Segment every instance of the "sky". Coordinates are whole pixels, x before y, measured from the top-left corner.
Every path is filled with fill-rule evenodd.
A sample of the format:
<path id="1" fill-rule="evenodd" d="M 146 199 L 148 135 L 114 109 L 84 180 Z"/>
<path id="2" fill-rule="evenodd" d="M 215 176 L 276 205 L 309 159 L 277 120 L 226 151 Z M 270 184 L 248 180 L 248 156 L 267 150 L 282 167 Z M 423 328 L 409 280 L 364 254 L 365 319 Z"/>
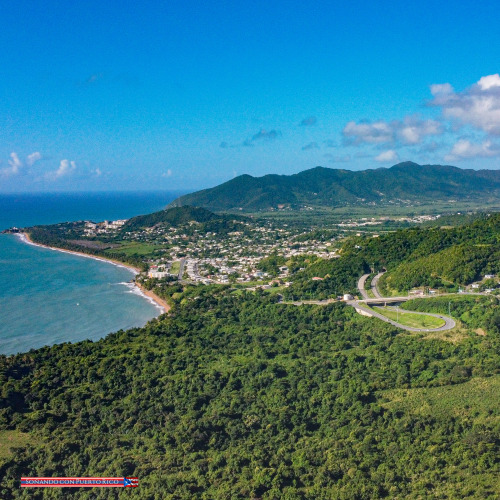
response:
<path id="1" fill-rule="evenodd" d="M 475 169 L 500 167 L 500 3 L 496 1 L 415 2 L 321 1 L 165 1 L 87 0 L 83 2 L 18 0 L 1 4 L 0 19 L 0 192 L 115 190 L 193 190 L 217 185 L 239 175 L 292 174 L 317 166 L 355 170 L 384 167 L 409 160 L 420 164 L 446 164 Z"/>

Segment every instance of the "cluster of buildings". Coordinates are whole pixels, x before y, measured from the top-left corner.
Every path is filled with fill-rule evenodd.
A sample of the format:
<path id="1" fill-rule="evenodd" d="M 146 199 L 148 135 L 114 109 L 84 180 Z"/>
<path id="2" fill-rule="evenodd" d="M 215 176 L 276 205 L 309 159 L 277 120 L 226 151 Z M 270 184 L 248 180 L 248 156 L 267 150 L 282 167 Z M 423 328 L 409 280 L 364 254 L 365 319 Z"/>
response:
<path id="1" fill-rule="evenodd" d="M 333 238 L 326 242 L 314 240 L 296 241 L 296 236 L 303 236 L 303 231 L 289 229 L 286 225 L 281 227 L 275 227 L 269 222 L 252 222 L 239 222 L 241 229 L 226 233 L 200 230 L 197 224 L 192 222 L 178 227 L 157 226 L 124 234 L 124 239 L 152 244 L 159 247 L 155 254 L 162 256 L 150 260 L 149 276 L 157 278 L 180 275 L 171 271 L 173 262 L 181 262 L 184 267 L 182 275 L 191 281 L 203 283 L 239 283 L 260 282 L 273 278 L 279 279 L 285 284 L 288 274 L 288 269 L 285 265 L 281 267 L 277 276 L 272 276 L 258 269 L 260 261 L 273 253 L 288 259 L 301 255 L 324 258 L 338 258 Z"/>
<path id="2" fill-rule="evenodd" d="M 128 219 L 121 219 L 123 220 L 107 221 L 95 223 L 91 221 L 85 221 L 84 232 L 85 236 L 89 237 L 106 234 L 110 234 L 116 232 L 124 226 Z"/>

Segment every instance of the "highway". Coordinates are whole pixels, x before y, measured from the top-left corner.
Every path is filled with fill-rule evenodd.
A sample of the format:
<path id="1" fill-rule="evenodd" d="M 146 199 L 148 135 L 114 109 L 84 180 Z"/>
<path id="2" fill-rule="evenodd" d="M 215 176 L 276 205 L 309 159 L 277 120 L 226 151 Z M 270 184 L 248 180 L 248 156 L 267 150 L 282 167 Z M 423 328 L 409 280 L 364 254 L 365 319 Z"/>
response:
<path id="1" fill-rule="evenodd" d="M 436 332 L 450 330 L 456 326 L 456 322 L 453 318 L 439 314 L 403 310 L 410 313 L 431 316 L 444 320 L 445 324 L 438 328 L 416 328 L 407 326 L 390 319 L 377 311 L 369 307 L 369 305 L 376 305 L 395 304 L 404 302 L 414 298 L 406 296 L 396 297 L 382 297 L 379 292 L 376 286 L 380 277 L 384 273 L 379 273 L 373 279 L 371 286 L 372 291 L 376 298 L 370 298 L 364 287 L 369 274 L 362 275 L 358 281 L 358 291 L 363 298 L 359 300 L 356 299 L 344 302 L 348 305 L 354 308 L 359 313 L 365 316 L 375 317 L 396 327 L 402 329 L 412 332 Z M 327 305 L 336 302 L 335 298 L 325 300 L 308 300 L 292 302 L 292 304 L 297 306 L 304 305 Z"/>
<path id="2" fill-rule="evenodd" d="M 363 299 L 368 299 L 370 298 L 365 288 L 366 279 L 371 275 L 369 274 L 364 274 L 359 278 L 358 282 L 357 287 Z"/>
<path id="3" fill-rule="evenodd" d="M 380 278 L 385 272 L 385 271 L 377 274 L 373 279 L 371 283 L 371 290 L 375 297 L 377 298 L 381 298 L 381 296 L 378 290 L 377 285 Z"/>
<path id="4" fill-rule="evenodd" d="M 361 300 L 356 300 L 348 301 L 347 304 L 355 308 L 361 314 L 368 316 L 375 317 L 391 324 L 399 328 L 414 332 L 433 332 L 450 330 L 456 326 L 456 322 L 451 318 L 443 315 L 431 313 L 426 313 L 411 311 L 413 314 L 426 315 L 435 317 L 444 320 L 445 324 L 439 328 L 429 329 L 422 329 L 410 327 L 399 323 L 388 318 L 382 314 L 369 307 L 368 304 L 395 303 L 400 303 L 409 300 L 409 297 L 382 297 L 377 288 L 378 279 L 385 273 L 381 272 L 374 277 L 371 284 L 371 290 L 376 298 L 369 298 L 365 288 L 365 282 L 369 274 L 362 275 L 358 282 L 358 288 L 360 295 L 364 298 Z"/>
<path id="5" fill-rule="evenodd" d="M 410 327 L 392 320 L 368 307 L 359 301 L 354 300 L 346 303 L 355 308 L 358 312 L 362 311 L 362 314 L 380 319 L 402 329 L 413 332 L 434 332 L 450 330 L 456 326 L 455 321 L 451 318 L 443 315 L 431 313 L 426 313 L 411 311 L 412 314 L 415 314 L 431 316 L 439 318 L 445 321 L 444 325 L 438 328 L 422 329 Z"/>

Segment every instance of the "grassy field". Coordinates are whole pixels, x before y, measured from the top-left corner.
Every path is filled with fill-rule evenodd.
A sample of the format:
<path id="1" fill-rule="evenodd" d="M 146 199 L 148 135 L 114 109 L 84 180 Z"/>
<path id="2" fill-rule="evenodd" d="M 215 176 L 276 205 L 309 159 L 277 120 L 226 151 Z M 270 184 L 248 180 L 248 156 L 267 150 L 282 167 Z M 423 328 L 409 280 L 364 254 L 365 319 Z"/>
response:
<path id="1" fill-rule="evenodd" d="M 0 461 L 8 457 L 11 453 L 11 448 L 18 447 L 26 445 L 31 438 L 29 434 L 25 433 L 15 430 L 4 430 L 0 432 Z"/>
<path id="2" fill-rule="evenodd" d="M 403 312 L 400 308 L 399 313 L 395 310 L 381 307 L 375 307 L 374 310 L 394 321 L 396 321 L 403 325 L 415 328 L 428 328 L 432 329 L 442 327 L 445 323 L 445 321 L 439 318 L 410 312 Z"/>
<path id="3" fill-rule="evenodd" d="M 173 262 L 169 272 L 172 274 L 178 274 L 180 270 L 180 261 L 176 261 L 174 262 Z"/>
<path id="4" fill-rule="evenodd" d="M 117 247 L 109 250 L 109 252 L 118 252 L 123 253 L 129 256 L 134 254 L 141 255 L 147 255 L 151 254 L 156 250 L 158 250 L 159 246 L 146 243 L 136 242 L 126 242 Z M 107 251 L 104 252 L 107 253 Z"/>
<path id="5" fill-rule="evenodd" d="M 500 374 L 487 378 L 476 378 L 464 383 L 440 387 L 428 388 L 401 389 L 381 392 L 386 401 L 382 406 L 403 411 L 407 413 L 424 416 L 449 417 L 467 417 L 472 418 L 479 423 L 487 419 L 493 419 L 500 422 L 500 399 L 498 395 L 500 391 Z"/>

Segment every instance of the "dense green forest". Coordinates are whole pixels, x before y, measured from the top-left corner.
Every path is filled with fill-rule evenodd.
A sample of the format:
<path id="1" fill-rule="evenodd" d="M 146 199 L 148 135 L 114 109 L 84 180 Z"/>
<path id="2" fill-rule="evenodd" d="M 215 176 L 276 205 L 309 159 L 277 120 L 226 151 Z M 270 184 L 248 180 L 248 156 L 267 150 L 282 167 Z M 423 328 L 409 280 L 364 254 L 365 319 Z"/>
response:
<path id="1" fill-rule="evenodd" d="M 379 282 L 379 286 L 384 293 L 392 291 L 405 292 L 413 287 L 422 286 L 442 288 L 455 292 L 460 285 L 465 285 L 482 278 L 486 274 L 500 274 L 500 214 L 493 214 L 487 217 L 480 217 L 471 224 L 449 228 L 410 228 L 384 234 L 379 237 L 349 237 L 342 246 L 339 258 L 319 260 L 294 276 L 293 285 L 285 291 L 286 297 L 294 299 L 305 298 L 314 298 L 323 299 L 340 295 L 347 292 L 356 293 L 356 283 L 359 276 L 373 269 L 388 271 Z M 311 280 L 319 276 L 324 280 Z"/>
<path id="2" fill-rule="evenodd" d="M 187 206 L 183 206 L 160 211 L 145 215 L 136 216 L 128 220 L 121 230 L 122 233 L 153 227 L 160 224 L 175 227 L 194 221 L 200 224 L 198 227 L 202 232 L 212 231 L 217 232 L 226 232 L 240 230 L 244 227 L 241 221 L 247 220 L 246 217 L 240 216 L 217 214 L 201 208 Z"/>
<path id="3" fill-rule="evenodd" d="M 266 175 L 262 177 L 255 177 L 245 174 L 212 188 L 181 196 L 168 206 L 175 207 L 190 205 L 218 211 L 236 210 L 255 211 L 282 208 L 300 209 L 305 206 L 318 208 L 352 206 L 368 206 L 372 211 L 378 206 L 420 206 L 424 203 L 431 204 L 447 201 L 451 198 L 460 202 L 479 200 L 482 206 L 491 201 L 498 203 L 500 192 L 500 173 L 495 170 L 464 170 L 452 166 L 434 165 L 421 165 L 411 162 L 404 162 L 389 168 L 370 169 L 358 171 L 317 167 L 292 175 Z"/>
<path id="4" fill-rule="evenodd" d="M 228 287 L 190 287 L 185 296 L 178 284 L 172 313 L 151 322 L 144 328 L 117 332 L 98 342 L 63 344 L 1 359 L 0 433 L 17 433 L 19 446 L 0 460 L 0 498 L 90 498 L 89 490 L 20 491 L 20 475 L 51 476 L 138 475 L 140 488 L 126 492 L 133 499 L 256 499 L 497 498 L 499 483 L 500 408 L 496 391 L 500 376 L 500 335 L 496 303 L 484 303 L 474 314 L 488 334 L 482 337 L 465 329 L 457 342 L 405 334 L 388 324 L 357 315 L 353 309 L 338 303 L 328 306 L 295 306 L 276 303 L 276 298 L 262 293 L 234 295 Z M 92 490 L 92 498 L 118 498 L 118 491 Z"/>

